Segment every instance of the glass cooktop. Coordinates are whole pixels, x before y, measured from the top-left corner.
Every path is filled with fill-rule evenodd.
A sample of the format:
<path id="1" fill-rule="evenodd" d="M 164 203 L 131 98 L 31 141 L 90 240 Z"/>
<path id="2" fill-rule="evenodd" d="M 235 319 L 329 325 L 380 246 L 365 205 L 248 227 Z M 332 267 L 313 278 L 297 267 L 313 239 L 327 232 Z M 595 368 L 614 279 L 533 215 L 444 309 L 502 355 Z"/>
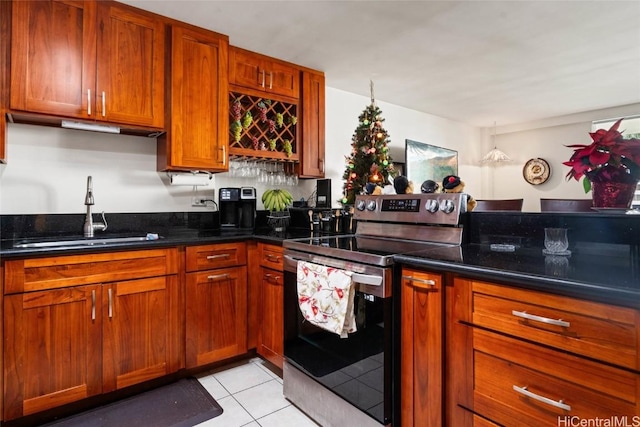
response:
<path id="1" fill-rule="evenodd" d="M 338 236 L 320 236 L 301 239 L 286 240 L 282 243 L 284 248 L 338 258 L 352 261 L 384 266 L 393 264 L 393 255 L 454 246 L 429 242 L 413 241 L 353 235 L 340 235 Z"/>

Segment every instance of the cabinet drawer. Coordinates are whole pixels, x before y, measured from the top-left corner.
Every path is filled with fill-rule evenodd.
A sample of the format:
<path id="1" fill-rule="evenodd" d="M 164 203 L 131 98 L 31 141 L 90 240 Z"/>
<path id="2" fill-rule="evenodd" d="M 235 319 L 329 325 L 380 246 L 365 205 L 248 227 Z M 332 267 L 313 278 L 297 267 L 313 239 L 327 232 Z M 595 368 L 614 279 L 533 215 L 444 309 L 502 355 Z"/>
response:
<path id="1" fill-rule="evenodd" d="M 637 403 L 639 393 L 640 381 L 638 374 L 565 353 L 474 328 L 473 337 L 474 347 L 473 410 L 501 425 L 525 425 L 529 426 L 558 425 L 559 420 L 575 417 L 582 419 L 609 418 L 613 416 L 627 416 L 629 420 L 640 413 Z"/>
<path id="2" fill-rule="evenodd" d="M 586 301 L 539 292 L 473 281 L 472 286 L 472 322 L 476 325 L 532 341 L 636 370 L 640 368 L 636 326 L 638 322 L 638 311 L 633 309 Z"/>
<path id="3" fill-rule="evenodd" d="M 246 244 L 243 242 L 237 242 L 235 243 L 224 243 L 211 245 L 191 246 L 186 248 L 186 268 L 188 272 L 195 271 L 204 270 L 234 266 L 246 265 Z"/>
<path id="4" fill-rule="evenodd" d="M 177 273 L 177 249 L 163 249 L 62 256 L 5 261 L 5 283 L 4 292 L 7 294 L 59 288 L 63 287 L 159 276 Z"/>
<path id="5" fill-rule="evenodd" d="M 283 271 L 283 248 L 280 246 L 264 244 L 260 244 L 260 265 L 265 267 L 280 271 Z"/>

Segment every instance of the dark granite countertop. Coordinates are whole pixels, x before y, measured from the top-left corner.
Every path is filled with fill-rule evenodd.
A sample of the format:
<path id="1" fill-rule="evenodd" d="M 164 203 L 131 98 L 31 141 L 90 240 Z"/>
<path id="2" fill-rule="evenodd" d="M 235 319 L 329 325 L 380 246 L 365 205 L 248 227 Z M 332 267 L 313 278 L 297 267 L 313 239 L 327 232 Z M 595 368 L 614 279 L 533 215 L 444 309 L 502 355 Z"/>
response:
<path id="1" fill-rule="evenodd" d="M 14 245 L 22 243 L 62 240 L 82 241 L 87 239 L 79 235 L 69 235 L 57 237 L 4 239 L 0 241 L 0 257 L 5 259 L 22 257 L 68 255 L 118 250 L 132 250 L 170 247 L 184 245 L 202 245 L 253 239 L 262 242 L 281 246 L 284 239 L 290 239 L 308 237 L 311 233 L 305 229 L 289 229 L 284 232 L 276 232 L 269 228 L 259 228 L 253 231 L 211 229 L 207 230 L 167 230 L 160 234 L 158 240 L 151 240 L 107 243 L 103 242 L 88 245 L 81 243 L 73 245 L 33 248 L 19 248 Z M 92 240 L 124 237 L 143 236 L 139 233 L 106 233 L 96 235 Z"/>
<path id="2" fill-rule="evenodd" d="M 573 246 L 571 256 L 547 256 L 543 254 L 542 247 L 517 247 L 511 252 L 492 249 L 490 244 L 468 244 L 458 247 L 446 247 L 398 255 L 393 258 L 399 263 L 431 271 L 458 273 L 469 277 L 569 296 L 583 298 L 636 308 L 640 308 L 640 260 L 636 247 L 625 245 L 590 244 Z"/>
<path id="3" fill-rule="evenodd" d="M 452 272 L 478 279 L 626 306 L 640 308 L 640 215 L 631 216 L 551 214 L 474 213 L 466 216 L 467 238 L 462 246 L 444 247 L 396 255 L 395 260 L 399 263 L 432 271 Z M 96 237 L 108 237 L 142 235 L 138 230 L 159 234 L 159 240 L 103 244 L 40 248 L 14 248 L 15 242 L 31 239 L 83 239 L 76 233 L 83 220 L 83 215 L 71 214 L 41 215 L 6 215 L 0 217 L 0 258 L 12 258 L 102 252 L 106 251 L 211 244 L 252 239 L 261 242 L 278 245 L 287 239 L 308 238 L 311 234 L 307 224 L 287 228 L 285 232 L 275 232 L 262 221 L 255 230 L 220 231 L 216 215 L 172 212 L 145 214 L 109 214 L 109 232 L 96 233 Z M 542 252 L 544 227 L 568 227 L 571 253 L 569 257 L 545 256 Z M 511 252 L 492 250 L 491 243 L 512 244 L 516 249 Z"/>

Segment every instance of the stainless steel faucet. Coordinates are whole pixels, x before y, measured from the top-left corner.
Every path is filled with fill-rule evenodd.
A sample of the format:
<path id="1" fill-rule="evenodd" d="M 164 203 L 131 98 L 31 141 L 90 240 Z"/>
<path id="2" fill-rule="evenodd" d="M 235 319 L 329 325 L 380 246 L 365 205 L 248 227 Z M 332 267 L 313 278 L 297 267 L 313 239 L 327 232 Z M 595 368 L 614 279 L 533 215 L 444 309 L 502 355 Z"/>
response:
<path id="1" fill-rule="evenodd" d="M 101 231 L 105 231 L 107 228 L 107 222 L 103 211 L 102 214 L 102 218 L 103 222 L 93 222 L 92 206 L 94 205 L 94 200 L 92 186 L 92 177 L 88 175 L 87 182 L 87 190 L 85 198 L 85 204 L 87 208 L 83 230 L 84 232 L 84 237 L 93 237 L 95 230 Z"/>

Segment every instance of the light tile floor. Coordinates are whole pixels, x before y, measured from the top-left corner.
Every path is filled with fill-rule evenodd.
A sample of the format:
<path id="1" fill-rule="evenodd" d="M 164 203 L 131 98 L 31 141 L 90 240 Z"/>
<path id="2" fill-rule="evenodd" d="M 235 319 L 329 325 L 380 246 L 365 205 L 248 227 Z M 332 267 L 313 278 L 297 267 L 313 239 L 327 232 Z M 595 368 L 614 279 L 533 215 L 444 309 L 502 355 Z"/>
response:
<path id="1" fill-rule="evenodd" d="M 315 423 L 302 412 L 284 398 L 282 390 L 282 379 L 268 367 L 268 363 L 257 357 L 219 368 L 198 375 L 198 379 L 207 390 L 216 400 L 224 410 L 223 414 L 198 425 L 199 427 L 318 427 Z"/>

